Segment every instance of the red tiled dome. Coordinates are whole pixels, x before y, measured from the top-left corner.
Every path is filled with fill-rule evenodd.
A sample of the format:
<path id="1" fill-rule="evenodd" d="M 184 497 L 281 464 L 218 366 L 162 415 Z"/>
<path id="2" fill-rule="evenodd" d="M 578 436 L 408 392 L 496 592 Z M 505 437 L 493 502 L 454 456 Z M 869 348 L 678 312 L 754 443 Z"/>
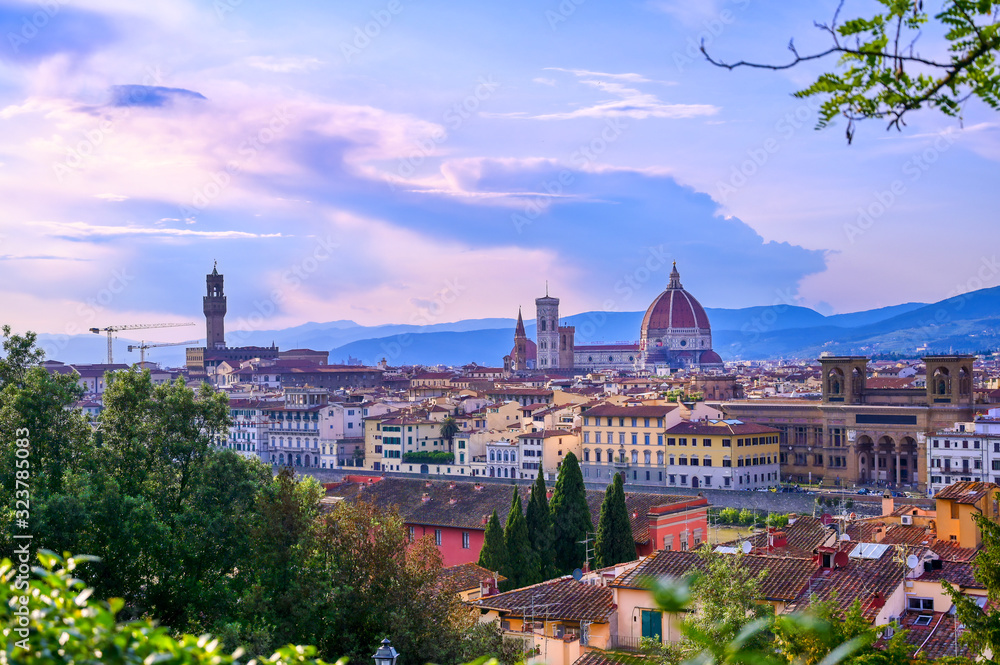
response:
<path id="1" fill-rule="evenodd" d="M 701 357 L 699 362 L 704 365 L 707 364 L 717 364 L 722 365 L 723 361 L 719 355 L 715 352 L 712 349 L 703 353 Z"/>
<path id="2" fill-rule="evenodd" d="M 710 324 L 707 315 L 698 301 L 681 286 L 679 276 L 675 266 L 671 274 L 670 284 L 650 305 L 642 321 L 642 332 L 650 330 L 687 328 L 710 329 Z"/>
<path id="3" fill-rule="evenodd" d="M 537 360 L 537 347 L 535 342 L 529 339 L 526 342 L 526 361 L 531 360 Z M 509 356 L 514 357 L 516 349 L 516 346 L 511 349 Z"/>

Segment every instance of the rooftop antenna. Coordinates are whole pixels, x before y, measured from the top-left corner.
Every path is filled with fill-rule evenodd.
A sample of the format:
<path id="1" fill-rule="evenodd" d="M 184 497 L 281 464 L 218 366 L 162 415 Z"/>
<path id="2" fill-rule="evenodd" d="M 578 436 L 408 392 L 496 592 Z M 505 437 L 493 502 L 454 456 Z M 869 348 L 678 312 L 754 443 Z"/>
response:
<path id="1" fill-rule="evenodd" d="M 546 279 L 545 284 L 545 292 L 547 298 L 549 296 L 548 289 L 548 282 Z"/>

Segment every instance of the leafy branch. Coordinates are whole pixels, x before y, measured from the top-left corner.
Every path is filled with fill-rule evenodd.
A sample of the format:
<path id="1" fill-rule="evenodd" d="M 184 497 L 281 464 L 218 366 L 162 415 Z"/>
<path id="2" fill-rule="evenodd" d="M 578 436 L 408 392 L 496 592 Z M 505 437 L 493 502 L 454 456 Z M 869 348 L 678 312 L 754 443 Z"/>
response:
<path id="1" fill-rule="evenodd" d="M 930 17 L 923 7 L 923 0 L 878 0 L 886 10 L 869 18 L 862 17 L 841 21 L 840 16 L 845 2 L 841 0 L 831 22 L 813 24 L 830 37 L 830 48 L 811 54 L 801 54 L 792 40 L 788 46 L 793 58 L 785 64 L 769 64 L 746 61 L 726 62 L 710 56 L 703 41 L 700 50 L 711 64 L 731 70 L 741 67 L 781 70 L 836 55 L 839 72 L 824 72 L 808 87 L 793 94 L 799 98 L 824 96 L 816 129 L 826 128 L 838 115 L 847 119 L 846 136 L 849 144 L 854 138 L 856 123 L 865 119 L 888 119 L 887 129 L 901 129 L 909 112 L 929 107 L 960 120 L 965 101 L 976 96 L 994 110 L 1000 110 L 1000 76 L 996 56 L 1000 46 L 1000 0 L 945 0 L 941 11 L 932 17 L 946 27 L 947 57 L 925 57 L 915 48 Z"/>

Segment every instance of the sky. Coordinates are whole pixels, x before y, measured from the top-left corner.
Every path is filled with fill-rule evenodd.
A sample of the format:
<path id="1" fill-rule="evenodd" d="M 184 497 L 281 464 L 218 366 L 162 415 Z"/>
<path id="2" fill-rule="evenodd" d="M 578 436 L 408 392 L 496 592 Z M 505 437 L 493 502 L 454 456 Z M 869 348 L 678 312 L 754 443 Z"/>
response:
<path id="1" fill-rule="evenodd" d="M 193 321 L 201 328 L 205 276 L 216 264 L 226 280 L 229 328 L 277 329 L 313 321 L 353 320 L 361 324 L 436 323 L 482 317 L 511 317 L 547 290 L 562 300 L 561 312 L 642 310 L 666 285 L 675 260 L 684 286 L 709 308 L 797 303 L 830 315 L 913 301 L 930 302 L 1000 282 L 996 259 L 1000 134 L 997 113 L 971 100 L 960 122 L 933 112 L 914 113 L 901 133 L 873 120 L 862 124 L 848 146 L 842 124 L 817 132 L 817 102 L 792 96 L 832 62 L 777 72 L 713 67 L 696 50 L 701 42 L 718 58 L 786 62 L 790 37 L 803 53 L 826 46 L 812 22 L 831 18 L 837 2 L 794 3 L 750 0 L 508 1 L 360 0 L 353 2 L 230 0 L 48 0 L 38 3 L 0 3 L 0 321 L 20 330 L 70 334 L 108 325 Z M 162 341 L 192 339 L 194 327 L 157 333 Z M 844 11 L 862 13 L 870 4 L 848 0 Z M 922 43 L 929 53 L 938 47 L 930 33 Z"/>

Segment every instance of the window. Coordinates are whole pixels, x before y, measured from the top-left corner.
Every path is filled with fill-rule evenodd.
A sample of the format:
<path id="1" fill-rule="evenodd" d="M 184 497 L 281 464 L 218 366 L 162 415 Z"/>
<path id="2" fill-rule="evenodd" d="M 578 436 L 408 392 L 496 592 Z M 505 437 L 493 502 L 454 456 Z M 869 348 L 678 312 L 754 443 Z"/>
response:
<path id="1" fill-rule="evenodd" d="M 465 531 L 466 532 L 462 532 L 462 545 L 463 549 L 470 549 L 470 539 L 469 532 Z"/>
<path id="2" fill-rule="evenodd" d="M 910 597 L 908 600 L 908 609 L 916 611 L 933 611 L 933 598 Z"/>
<path id="3" fill-rule="evenodd" d="M 441 546 L 442 542 L 442 533 L 441 529 L 435 529 L 435 543 L 437 546 Z"/>
<path id="4" fill-rule="evenodd" d="M 731 439 L 723 439 L 722 442 L 722 446 L 725 447 L 731 447 L 732 443 Z"/>
<path id="5" fill-rule="evenodd" d="M 415 539 L 415 527 L 413 526 L 409 526 L 408 530 L 409 534 L 409 539 L 412 543 Z"/>

